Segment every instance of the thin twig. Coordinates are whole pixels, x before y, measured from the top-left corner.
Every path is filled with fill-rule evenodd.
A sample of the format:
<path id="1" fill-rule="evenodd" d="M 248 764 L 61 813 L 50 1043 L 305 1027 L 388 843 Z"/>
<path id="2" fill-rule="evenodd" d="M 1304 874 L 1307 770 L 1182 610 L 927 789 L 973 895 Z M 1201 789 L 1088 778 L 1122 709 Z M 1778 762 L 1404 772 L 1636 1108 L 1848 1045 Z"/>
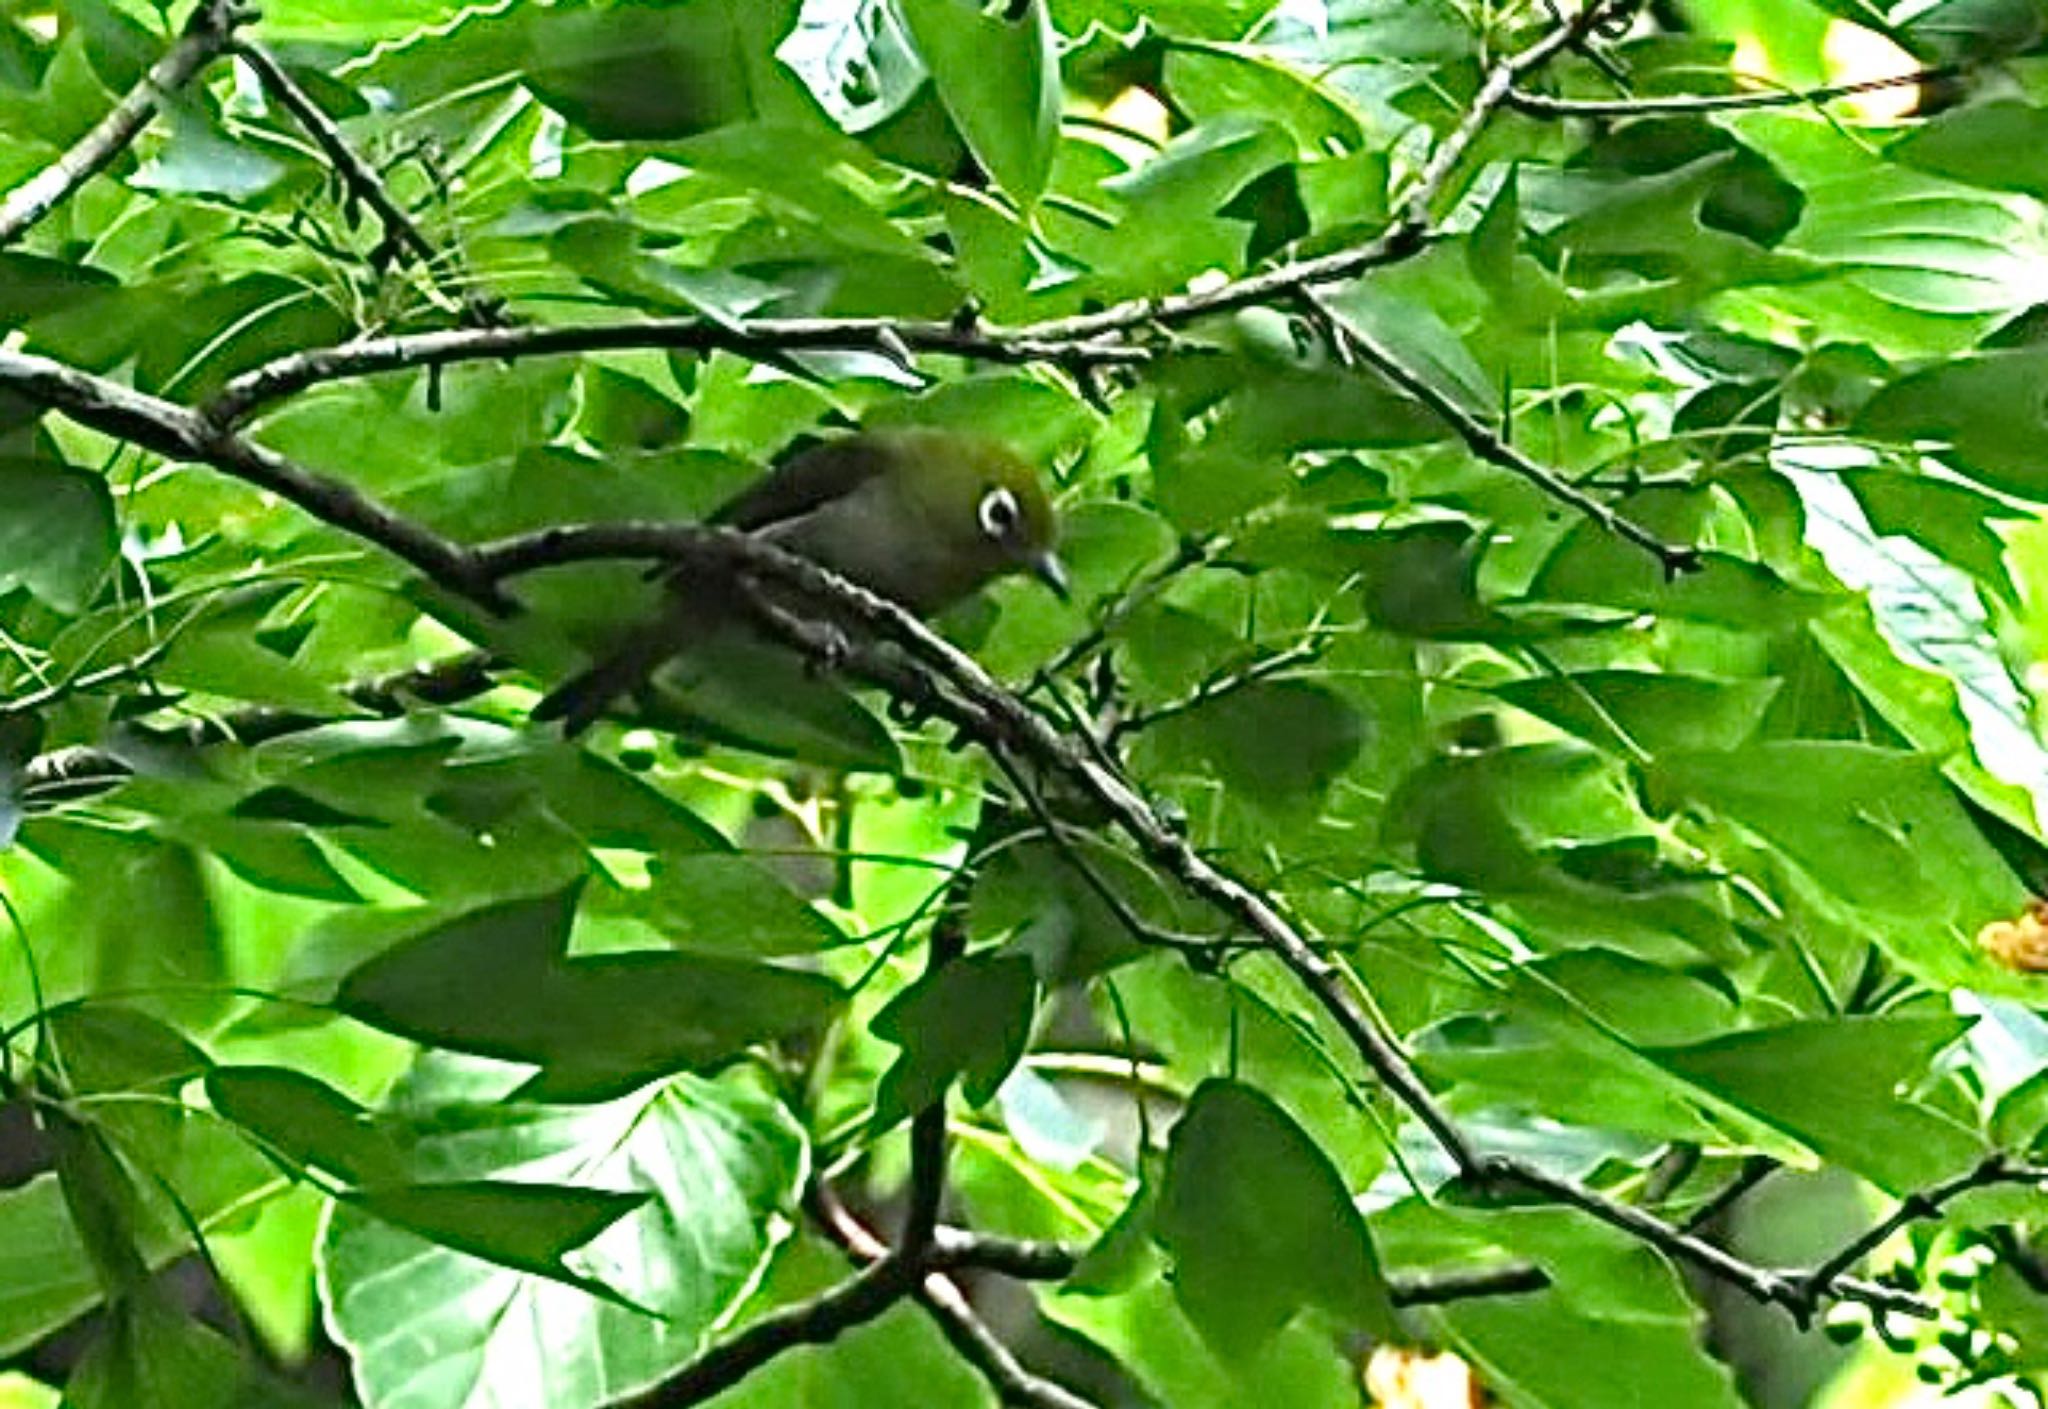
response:
<path id="1" fill-rule="evenodd" d="M 1757 1155 L 1746 1158 L 1739 1172 L 1697 1208 L 1691 1212 L 1679 1226 L 1684 1232 L 1693 1233 L 1711 1224 L 1736 1203 L 1782 1167 L 1777 1160 L 1768 1156 Z"/>
<path id="2" fill-rule="evenodd" d="M 1515 89 L 1508 97 L 1505 105 L 1528 116 L 1547 118 L 1596 117 L 1602 118 L 1705 113 L 1817 105 L 1842 98 L 1901 87 L 1942 82 L 1965 74 L 1965 66 L 1952 65 L 1808 89 L 1787 89 L 1727 94 L 1686 94 L 1614 99 L 1581 99 L 1561 98 Z M 1762 83 L 1768 80 L 1737 74 L 1734 81 Z"/>
<path id="3" fill-rule="evenodd" d="M 450 292 L 437 272 L 441 254 L 391 193 L 378 173 L 355 150 L 336 123 L 265 46 L 246 39 L 236 42 L 233 52 L 249 65 L 269 94 L 283 107 L 321 150 L 339 177 L 350 201 L 359 201 L 376 215 L 384 234 L 385 245 L 399 256 L 411 258 L 420 265 L 434 294 L 478 325 L 488 326 L 502 322 L 495 300 L 468 289 Z"/>
<path id="4" fill-rule="evenodd" d="M 1242 690 L 1285 674 L 1293 668 L 1319 660 L 1325 651 L 1325 640 L 1318 638 L 1299 641 L 1238 668 L 1220 671 L 1208 676 L 1185 695 L 1145 710 L 1136 710 L 1115 721 L 1108 733 L 1107 745 L 1113 747 L 1125 737 L 1207 706 Z"/>
<path id="5" fill-rule="evenodd" d="M 200 412 L 217 427 L 233 427 L 266 405 L 324 382 L 392 371 L 442 367 L 475 361 L 620 350 L 725 351 L 761 358 L 796 351 L 868 351 L 896 360 L 901 351 L 936 353 L 1010 364 L 1050 361 L 1096 365 L 1140 365 L 1152 359 L 1150 350 L 1130 344 L 1040 339 L 1027 333 L 958 327 L 952 323 L 881 318 L 780 318 L 712 320 L 679 316 L 585 326 L 516 326 L 449 329 L 417 334 L 361 338 L 338 346 L 286 354 L 232 378 Z"/>
<path id="6" fill-rule="evenodd" d="M 1095 1409 L 1091 1402 L 1027 1369 L 978 1314 L 959 1285 L 941 1272 L 932 1272 L 925 1276 L 915 1295 L 956 1350 L 986 1378 L 1002 1403 L 1021 1409 Z M 872 1263 L 888 1256 L 888 1247 L 825 1186 L 820 1184 L 814 1199 L 823 1229 L 853 1257 Z"/>
<path id="7" fill-rule="evenodd" d="M 1947 1203 L 1974 1190 L 2002 1184 L 2042 1185 L 2048 1178 L 2048 1169 L 2013 1162 L 2004 1153 L 1993 1153 L 1969 1171 L 1903 1198 L 1892 1212 L 1846 1245 L 1800 1280 L 1799 1290 L 1811 1305 L 1826 1297 L 1843 1273 L 1912 1222 L 1936 1217 Z"/>
<path id="8" fill-rule="evenodd" d="M 876 1319 L 916 1291 L 916 1270 L 895 1258 L 885 1257 L 817 1296 L 759 1318 L 644 1394 L 618 1402 L 616 1409 L 684 1409 L 713 1398 L 785 1352 L 803 1345 L 827 1343 L 846 1331 Z"/>
<path id="9" fill-rule="evenodd" d="M 1182 573 L 1209 561 L 1217 546 L 1217 540 L 1189 537 L 1183 539 L 1170 559 L 1125 588 L 1103 609 L 1092 627 L 1061 650 L 1036 673 L 1041 677 L 1048 678 L 1061 675 L 1084 660 L 1107 641 L 1110 635 L 1136 611 L 1154 598 Z"/>
<path id="10" fill-rule="evenodd" d="M 1430 227 L 1432 207 L 1448 185 L 1451 177 L 1496 113 L 1510 100 L 1519 84 L 1566 51 L 1581 46 L 1609 14 L 1630 0 L 1585 0 L 1578 14 L 1553 28 L 1547 35 L 1493 66 L 1453 132 L 1435 149 L 1406 205 L 1405 223 L 1421 231 Z"/>
<path id="11" fill-rule="evenodd" d="M 1550 1277 L 1541 1269 L 1529 1264 L 1517 1263 L 1496 1268 L 1450 1269 L 1388 1277 L 1389 1298 L 1395 1306 L 1404 1308 L 1447 1304 L 1461 1301 L 1542 1291 L 1551 1285 Z"/>
<path id="12" fill-rule="evenodd" d="M 378 545 L 432 579 L 495 611 L 507 611 L 513 605 L 498 592 L 493 581 L 478 574 L 470 552 L 421 524 L 335 478 L 312 471 L 268 449 L 218 428 L 193 410 L 35 354 L 0 350 L 0 384 L 91 428 L 175 460 L 201 463 L 286 499 L 323 522 Z"/>
<path id="13" fill-rule="evenodd" d="M 228 47 L 236 27 L 254 18 L 254 11 L 237 0 L 201 0 L 178 39 L 97 124 L 54 161 L 8 193 L 0 203 L 0 248 L 13 243 L 95 175 L 107 169 L 138 137 L 158 111 L 163 99 L 181 89 Z"/>
<path id="14" fill-rule="evenodd" d="M 1380 375 L 1444 420 L 1479 458 L 1517 474 L 1550 497 L 1569 506 L 1605 530 L 1653 554 L 1668 578 L 1700 569 L 1700 553 L 1692 547 L 1668 543 L 1657 534 L 1593 496 L 1557 472 L 1526 455 L 1411 368 L 1353 320 L 1347 320 L 1312 291 L 1304 289 L 1300 296 L 1311 303 L 1355 356 L 1370 364 Z"/>

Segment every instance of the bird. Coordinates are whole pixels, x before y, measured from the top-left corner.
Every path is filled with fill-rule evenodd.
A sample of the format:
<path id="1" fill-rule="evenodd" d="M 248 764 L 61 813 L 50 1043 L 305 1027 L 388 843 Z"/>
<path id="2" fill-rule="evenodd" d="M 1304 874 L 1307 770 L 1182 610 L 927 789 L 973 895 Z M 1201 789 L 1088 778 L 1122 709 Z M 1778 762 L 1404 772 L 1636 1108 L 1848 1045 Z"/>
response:
<path id="1" fill-rule="evenodd" d="M 934 616 L 1005 574 L 1030 573 L 1064 599 L 1069 581 L 1058 553 L 1059 519 L 1038 470 L 1001 441 L 975 432 L 924 426 L 863 431 L 814 444 L 770 471 L 712 513 L 707 522 L 740 530 L 817 563 L 923 617 Z M 531 714 L 537 722 L 559 721 L 570 738 L 589 728 L 618 697 L 640 693 L 661 665 L 741 615 L 730 587 L 684 566 L 668 573 L 667 602 L 657 615 L 632 627 L 596 662 L 543 697 Z"/>

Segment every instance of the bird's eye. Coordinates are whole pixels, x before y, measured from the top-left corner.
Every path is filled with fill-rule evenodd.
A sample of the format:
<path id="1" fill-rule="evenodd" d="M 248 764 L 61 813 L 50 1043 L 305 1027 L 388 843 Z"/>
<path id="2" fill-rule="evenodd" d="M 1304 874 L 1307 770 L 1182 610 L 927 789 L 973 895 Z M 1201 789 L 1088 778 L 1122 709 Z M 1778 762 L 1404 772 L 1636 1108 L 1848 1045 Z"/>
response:
<path id="1" fill-rule="evenodd" d="M 1021 513 L 1017 500 L 1008 488 L 995 488 L 986 493 L 980 501 L 977 512 L 981 529 L 988 538 L 1000 542 L 1009 540 L 1018 529 Z"/>

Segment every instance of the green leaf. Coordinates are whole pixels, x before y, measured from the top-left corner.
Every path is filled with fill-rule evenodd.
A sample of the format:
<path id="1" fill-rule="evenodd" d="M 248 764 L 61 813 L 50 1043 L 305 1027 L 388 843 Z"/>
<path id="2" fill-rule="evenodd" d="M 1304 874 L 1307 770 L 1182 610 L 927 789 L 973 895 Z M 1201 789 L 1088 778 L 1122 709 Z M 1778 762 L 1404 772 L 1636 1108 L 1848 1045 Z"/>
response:
<path id="1" fill-rule="evenodd" d="M 0 324 L 11 327 L 72 305 L 90 303 L 107 289 L 120 287 L 118 278 L 91 264 L 62 261 L 17 250 L 0 251 Z"/>
<path id="2" fill-rule="evenodd" d="M 876 1035 L 904 1049 L 877 1089 L 877 1125 L 890 1125 L 941 1100 L 955 1075 L 961 1076 L 965 1094 L 971 1105 L 985 1106 L 1024 1053 L 1036 1008 L 1037 988 L 1031 962 L 1024 957 L 981 954 L 953 961 L 907 988 L 878 1013 L 870 1026 Z"/>
<path id="3" fill-rule="evenodd" d="M 63 1404 L 80 1409 L 288 1409 L 308 1409 L 320 1401 L 302 1389 L 278 1381 L 221 1334 L 169 1304 L 163 1294 L 153 1291 L 114 1306 L 109 1322 L 78 1363 L 67 1385 Z"/>
<path id="4" fill-rule="evenodd" d="M 438 1244 L 506 1268 L 558 1281 L 604 1300 L 626 1300 L 602 1282 L 569 1269 L 562 1259 L 650 1201 L 651 1191 L 621 1193 L 564 1185 L 544 1185 L 496 1180 L 471 1180 L 440 1183 L 383 1185 L 355 1190 L 348 1200 L 377 1217 Z"/>
<path id="5" fill-rule="evenodd" d="M 1208 766 L 1229 789 L 1252 800 L 1273 804 L 1292 803 L 1321 792 L 1355 759 L 1364 741 L 1367 726 L 1354 705 L 1332 689 L 1303 681 L 1259 681 L 1225 692 L 1149 730 L 1161 764 L 1168 767 L 1185 760 Z"/>
<path id="6" fill-rule="evenodd" d="M 1729 751 L 1666 756 L 1647 769 L 1653 802 L 1691 801 L 1719 812 L 1767 841 L 1840 897 L 1856 905 L 1917 916 L 1927 923 L 1959 915 L 1975 923 L 2015 909 L 2014 877 L 1976 832 L 1929 761 L 1913 752 L 1847 742 L 1802 740 L 1760 743 Z"/>
<path id="7" fill-rule="evenodd" d="M 396 1145 L 380 1127 L 372 1114 L 323 1081 L 289 1068 L 266 1066 L 216 1066 L 207 1073 L 204 1086 L 215 1110 L 255 1134 L 266 1146 L 299 1165 L 320 1168 L 355 1184 L 393 1183 L 403 1178 L 403 1159 Z"/>
<path id="8" fill-rule="evenodd" d="M 557 1205 L 553 1218 L 524 1230 L 485 1203 L 524 1195 L 407 1192 L 387 1210 L 433 1226 L 446 1238 L 486 1238 L 494 1255 L 517 1251 L 548 1267 L 526 1272 L 471 1256 L 344 1203 L 334 1209 L 321 1252 L 322 1296 L 336 1335 L 355 1360 L 358 1390 L 371 1409 L 436 1399 L 450 1383 L 512 1409 L 599 1402 L 651 1385 L 696 1355 L 747 1295 L 788 1230 L 808 1164 L 802 1133 L 781 1106 L 744 1082 L 680 1077 L 606 1104 L 547 1108 L 496 1099 L 515 1081 L 440 1057 L 417 1066 L 396 1094 L 413 1123 L 412 1163 L 446 1181 L 567 1182 L 652 1195 L 614 1224 L 617 1195 Z M 579 1250 L 562 1253 L 570 1273 L 610 1287 L 640 1311 L 562 1283 L 548 1260 L 599 1224 L 608 1224 Z"/>
<path id="9" fill-rule="evenodd" d="M 1218 215 L 1250 223 L 1253 227 L 1244 256 L 1248 264 L 1256 264 L 1310 233 L 1310 215 L 1304 203 L 1298 172 L 1293 166 L 1276 166 L 1247 183 L 1225 204 L 1218 207 Z"/>
<path id="10" fill-rule="evenodd" d="M 969 0 L 895 0 L 903 25 L 933 78 L 940 97 L 973 154 L 997 185 L 1023 208 L 1034 205 L 1045 188 L 1059 140 L 1061 91 L 1057 41 L 1045 0 L 1026 0 L 994 10 Z"/>
<path id="11" fill-rule="evenodd" d="M 1968 1018 L 1854 1017 L 1793 1023 L 1739 1033 L 1683 1048 L 1658 1049 L 1654 1060 L 1792 1135 L 1829 1162 L 1854 1171 L 1900 1196 L 1967 1169 L 1985 1153 L 1980 1137 L 1950 1117 L 1901 1096 L 1901 1090 L 1925 1075 L 1936 1054 L 1968 1030 Z"/>
<path id="12" fill-rule="evenodd" d="M 1843 470 L 1838 476 L 1855 496 L 1876 534 L 1909 537 L 1969 574 L 1990 591 L 2009 600 L 2014 590 L 2005 562 L 2006 543 L 1993 523 L 2014 518 L 2017 511 L 2001 500 L 1973 490 L 1963 484 L 1930 476 L 1875 470 Z"/>
<path id="13" fill-rule="evenodd" d="M 413 936 L 349 973 L 336 995 L 337 1008 L 358 1020 L 432 1045 L 539 1066 L 528 1093 L 569 1100 L 604 1099 L 681 1069 L 715 1069 L 732 1061 L 750 1044 L 789 1035 L 822 1022 L 842 999 L 839 988 L 821 976 L 733 960 L 653 950 L 569 958 L 564 952 L 578 892 L 572 890 L 475 910 Z"/>
<path id="14" fill-rule="evenodd" d="M 1889 340 L 1916 328 L 1916 324 L 1883 316 L 1864 305 L 1864 296 L 1909 315 L 1949 319 L 2007 315 L 2016 304 L 2030 301 L 2029 279 L 2043 247 L 2041 231 L 2011 198 L 1934 177 L 1885 160 L 1848 135 L 1802 119 L 1759 113 L 1737 119 L 1744 138 L 1759 145 L 1800 182 L 1806 197 L 1805 219 L 1786 243 L 1787 249 L 1821 262 L 1853 293 L 1821 287 L 1791 292 L 1794 303 L 1811 299 L 1818 315 L 1845 332 L 1862 322 Z"/>
<path id="15" fill-rule="evenodd" d="M 680 138 L 779 109 L 791 80 L 772 61 L 762 40 L 785 33 L 796 6 L 789 0 L 705 0 L 681 8 L 629 2 L 598 9 L 559 7 L 519 11 L 513 16 L 526 48 L 522 78 L 548 103 L 599 141 L 645 141 Z"/>
<path id="16" fill-rule="evenodd" d="M 1486 638 L 1503 633 L 1509 624 L 1480 599 L 1478 583 L 1479 555 L 1483 545 L 1467 525 L 1441 521 L 1402 526 L 1373 533 L 1357 545 L 1356 556 L 1362 574 L 1360 588 L 1368 614 L 1378 627 L 1402 635 L 1442 639 Z"/>
<path id="17" fill-rule="evenodd" d="M 138 1244 L 143 1219 L 132 1179 L 102 1131 L 54 1110 L 45 1119 L 44 1126 L 53 1147 L 54 1164 L 66 1207 L 97 1272 L 102 1289 L 110 1299 L 123 1297 L 143 1289 L 149 1272 Z"/>
<path id="18" fill-rule="evenodd" d="M 185 195 L 220 197 L 232 201 L 247 201 L 280 182 L 288 172 L 286 166 L 257 147 L 235 141 L 205 117 L 183 104 L 170 106 L 171 139 L 139 168 L 129 183 L 142 189 Z"/>
<path id="19" fill-rule="evenodd" d="M 578 420 L 578 430 L 599 446 L 615 450 L 651 451 L 676 443 L 688 432 L 689 420 L 687 409 L 643 379 L 607 366 L 588 366 L 581 372 L 581 408 Z"/>
<path id="20" fill-rule="evenodd" d="M 114 507 L 103 477 L 53 461 L 0 456 L 0 589 L 22 586 L 57 610 L 76 613 L 90 605 L 113 565 L 117 545 Z"/>
<path id="21" fill-rule="evenodd" d="M 1877 392 L 1856 419 L 1855 432 L 1904 444 L 1933 440 L 1946 448 L 1940 453 L 1959 471 L 1997 490 L 2037 501 L 2048 501 L 2048 394 L 2048 349 L 2026 348 L 1950 359 L 1898 379 Z"/>
<path id="22" fill-rule="evenodd" d="M 1494 693 L 1511 704 L 1604 748 L 1620 749 L 1631 743 L 1652 754 L 1738 747 L 1754 734 L 1783 682 L 1776 679 L 1734 680 L 1617 669 L 1533 677 L 1491 687 Z"/>
<path id="23" fill-rule="evenodd" d="M 738 328 L 740 319 L 758 313 L 784 295 L 779 287 L 726 270 L 682 267 L 643 249 L 639 230 L 620 220 L 594 217 L 575 221 L 558 230 L 550 242 L 550 251 L 558 262 L 582 276 L 589 284 L 620 299 L 668 311 L 698 313 L 730 328 Z"/>
<path id="24" fill-rule="evenodd" d="M 2048 199 L 2048 112 L 2012 98 L 1996 98 L 1951 110 L 1914 129 L 1886 150 L 1891 159 L 1934 174 L 1992 189 L 2019 191 Z"/>
<path id="25" fill-rule="evenodd" d="M 1059 1292 L 1042 1299 L 1048 1317 L 1111 1353 L 1159 1402 L 1180 1409 L 1226 1409 L 1247 1404 L 1287 1405 L 1292 1409 L 1355 1409 L 1359 1401 L 1359 1368 L 1355 1359 L 1343 1354 L 1326 1328 L 1301 1317 L 1277 1332 L 1253 1353 L 1238 1356 L 1210 1344 L 1185 1309 L 1155 1254 L 1143 1277 L 1113 1296 Z"/>
<path id="26" fill-rule="evenodd" d="M 1225 1360 L 1254 1354 L 1304 1308 L 1317 1306 L 1351 1329 L 1384 1336 L 1393 1333 L 1394 1315 L 1369 1234 L 1340 1178 L 1308 1136 L 1269 1098 L 1252 1088 L 1227 1081 L 1209 1081 L 1197 1089 L 1173 1131 L 1155 1218 L 1155 1235 L 1173 1260 L 1176 1299 L 1203 1336 Z"/>
<path id="27" fill-rule="evenodd" d="M 1747 1401 L 1738 1391 L 1729 1370 L 1705 1352 L 1697 1328 L 1684 1315 L 1589 1317 L 1567 1295 L 1549 1291 L 1538 1295 L 1472 1299 L 1434 1315 L 1450 1344 L 1476 1367 L 1479 1381 L 1530 1409 L 1635 1409 L 1647 1387 L 1653 1387 L 1659 1402 L 1689 1409 L 1740 1409 Z"/>

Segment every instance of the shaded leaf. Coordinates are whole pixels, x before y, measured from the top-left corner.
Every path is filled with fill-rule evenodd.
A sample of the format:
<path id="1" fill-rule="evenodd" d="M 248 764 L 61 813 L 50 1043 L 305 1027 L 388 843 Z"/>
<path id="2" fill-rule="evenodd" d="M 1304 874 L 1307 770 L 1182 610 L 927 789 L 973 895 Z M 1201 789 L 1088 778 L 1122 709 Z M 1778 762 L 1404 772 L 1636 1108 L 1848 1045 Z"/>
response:
<path id="1" fill-rule="evenodd" d="M 907 33 L 931 74 L 939 95 L 972 152 L 997 185 L 1021 206 L 1031 207 L 1045 187 L 1058 141 L 1061 94 L 1058 46 L 1045 0 L 1027 0 L 993 9 L 965 0 L 894 0 Z"/>
<path id="2" fill-rule="evenodd" d="M 747 962 L 660 950 L 570 957 L 564 951 L 578 893 L 574 888 L 555 895 L 485 907 L 415 935 L 352 971 L 340 985 L 335 1004 L 351 1017 L 422 1042 L 539 1067 L 529 1093 L 559 1099 L 604 1099 L 678 1070 L 716 1068 L 736 1058 L 747 1045 L 800 1031 L 822 1021 L 841 1000 L 841 990 L 824 977 Z"/>
<path id="3" fill-rule="evenodd" d="M 1252 1088 L 1226 1081 L 1210 1081 L 1197 1089 L 1172 1134 L 1154 1222 L 1155 1236 L 1173 1259 L 1175 1297 L 1205 1338 L 1226 1359 L 1255 1353 L 1303 1309 L 1314 1305 L 1357 1330 L 1385 1336 L 1394 1328 L 1393 1312 L 1368 1232 L 1335 1171 L 1312 1142 L 1270 1099 Z"/>
<path id="4" fill-rule="evenodd" d="M 78 613 L 90 604 L 113 565 L 117 545 L 113 501 L 102 476 L 51 460 L 0 457 L 0 590 L 19 585 L 59 610 Z"/>
<path id="5" fill-rule="evenodd" d="M 953 1077 L 960 1076 L 968 1102 L 979 1107 L 991 1100 L 1024 1051 L 1036 1008 L 1037 986 L 1029 959 L 984 953 L 948 963 L 897 995 L 872 1021 L 873 1032 L 904 1049 L 877 1090 L 877 1124 L 889 1124 L 942 1100 Z"/>

